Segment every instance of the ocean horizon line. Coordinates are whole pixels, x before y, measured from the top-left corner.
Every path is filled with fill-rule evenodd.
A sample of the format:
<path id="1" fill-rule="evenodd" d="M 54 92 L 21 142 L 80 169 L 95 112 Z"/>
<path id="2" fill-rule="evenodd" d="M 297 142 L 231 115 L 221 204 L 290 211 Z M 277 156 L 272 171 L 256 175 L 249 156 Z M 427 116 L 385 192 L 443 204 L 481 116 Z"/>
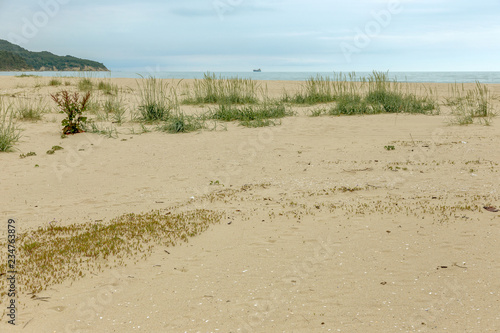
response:
<path id="1" fill-rule="evenodd" d="M 34 75 L 44 77 L 82 77 L 105 78 L 137 78 L 152 76 L 163 79 L 202 79 L 206 73 L 214 74 L 218 77 L 234 77 L 257 80 L 272 81 L 304 81 L 316 76 L 331 77 L 337 74 L 344 74 L 355 73 L 358 78 L 366 77 L 372 74 L 374 71 L 268 71 L 257 72 L 249 71 L 175 71 L 137 70 L 113 69 L 107 72 L 91 71 L 93 72 L 76 71 L 20 71 L 0 72 L 0 76 L 13 76 Z M 400 82 L 421 83 L 472 83 L 477 81 L 481 83 L 500 84 L 500 71 L 378 71 L 381 72 L 387 72 L 390 80 L 395 80 Z"/>

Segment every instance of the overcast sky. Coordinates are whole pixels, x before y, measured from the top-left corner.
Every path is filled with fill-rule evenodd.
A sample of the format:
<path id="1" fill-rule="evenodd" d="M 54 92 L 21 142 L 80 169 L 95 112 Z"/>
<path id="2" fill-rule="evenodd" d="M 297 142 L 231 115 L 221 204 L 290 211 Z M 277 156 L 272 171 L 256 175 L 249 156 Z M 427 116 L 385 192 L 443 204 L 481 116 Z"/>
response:
<path id="1" fill-rule="evenodd" d="M 119 0 L 32 0 L 14 1 L 0 0 L 0 39 L 6 39 L 32 51 L 46 50 L 59 55 L 72 55 L 102 62 L 110 69 L 141 69 L 154 68 L 167 71 L 245 71 L 259 67 L 266 71 L 364 71 L 379 70 L 404 71 L 500 71 L 500 0 L 404 0 L 398 1 L 368 0 L 334 1 L 302 0 L 145 0 L 141 1 Z"/>

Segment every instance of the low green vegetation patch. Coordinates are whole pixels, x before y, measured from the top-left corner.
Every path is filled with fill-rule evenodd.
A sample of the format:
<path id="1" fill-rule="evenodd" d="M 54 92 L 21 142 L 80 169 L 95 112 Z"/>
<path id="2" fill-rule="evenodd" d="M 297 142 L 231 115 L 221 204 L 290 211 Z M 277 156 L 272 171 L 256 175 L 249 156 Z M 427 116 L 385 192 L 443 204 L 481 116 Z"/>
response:
<path id="1" fill-rule="evenodd" d="M 344 115 L 367 114 L 371 114 L 379 112 L 381 110 L 377 110 L 372 107 L 359 95 L 343 95 L 338 98 L 335 106 L 330 109 L 329 114 L 332 115 Z"/>
<path id="2" fill-rule="evenodd" d="M 46 152 L 46 154 L 53 155 L 56 151 L 61 150 L 65 149 L 64 148 L 60 146 L 56 146 L 58 145 L 54 146 Z"/>
<path id="3" fill-rule="evenodd" d="M 188 87 L 186 94 L 188 96 L 181 102 L 184 104 L 196 104 L 215 103 L 248 104 L 254 104 L 258 102 L 257 93 L 259 87 L 252 79 L 232 78 L 225 78 L 221 76 L 218 79 L 214 74 L 206 73 L 201 81 L 197 79 L 194 82 L 193 87 Z"/>
<path id="4" fill-rule="evenodd" d="M 249 127 L 259 127 L 272 125 L 276 124 L 271 120 L 293 115 L 292 111 L 288 110 L 286 106 L 282 103 L 266 103 L 258 105 L 242 106 L 238 106 L 233 104 L 221 103 L 218 108 L 209 112 L 207 117 L 210 119 L 225 121 L 233 121 L 238 120 L 243 125 Z"/>
<path id="5" fill-rule="evenodd" d="M 54 78 L 49 81 L 49 86 L 59 86 L 63 83 L 62 82 L 60 79 Z"/>
<path id="6" fill-rule="evenodd" d="M 301 90 L 293 96 L 286 94 L 281 98 L 284 103 L 301 104 L 335 103 L 328 113 L 332 115 L 343 115 L 389 113 L 419 113 L 426 114 L 440 111 L 435 93 L 429 90 L 419 92 L 410 90 L 409 85 L 389 80 L 388 73 L 374 71 L 369 77 L 358 77 L 353 73 L 347 75 L 339 74 L 334 74 L 333 78 L 320 76 L 313 77 L 306 81 Z"/>
<path id="7" fill-rule="evenodd" d="M 205 124 L 203 120 L 199 117 L 192 116 L 181 113 L 176 113 L 169 118 L 162 124 L 157 129 L 164 132 L 173 133 L 185 133 L 199 130 L 205 128 Z"/>
<path id="8" fill-rule="evenodd" d="M 36 153 L 31 151 L 25 154 L 20 154 L 20 157 L 21 159 L 33 156 L 36 156 Z"/>
<path id="9" fill-rule="evenodd" d="M 180 242 L 187 242 L 189 238 L 197 235 L 208 229 L 210 225 L 218 223 L 223 219 L 223 214 L 215 211 L 201 209 L 176 213 L 165 211 L 155 211 L 143 214 L 129 214 L 118 217 L 105 224 L 98 223 L 76 224 L 65 226 L 49 225 L 20 235 L 16 241 L 18 262 L 16 262 L 18 283 L 18 291 L 25 293 L 36 293 L 69 279 L 75 280 L 89 273 L 102 271 L 107 267 L 114 267 L 125 264 L 125 259 L 132 258 L 138 261 L 150 254 L 155 244 L 160 244 L 164 246 L 174 246 Z M 1 296 L 5 296 L 8 289 L 6 279 L 0 279 Z M 8 271 L 5 260 L 0 269 L 0 273 Z"/>
<path id="10" fill-rule="evenodd" d="M 35 77 L 39 77 L 39 75 L 29 74 L 22 73 L 24 74 L 17 75 L 14 77 L 22 78 Z"/>

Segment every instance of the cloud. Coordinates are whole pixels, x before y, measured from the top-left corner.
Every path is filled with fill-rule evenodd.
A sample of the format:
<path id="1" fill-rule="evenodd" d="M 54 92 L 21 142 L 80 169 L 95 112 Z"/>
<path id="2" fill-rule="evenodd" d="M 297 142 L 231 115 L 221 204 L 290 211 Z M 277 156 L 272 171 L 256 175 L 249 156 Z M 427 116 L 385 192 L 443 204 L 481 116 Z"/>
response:
<path id="1" fill-rule="evenodd" d="M 173 8 L 169 10 L 172 14 L 177 15 L 184 17 L 190 17 L 215 16 L 216 14 L 213 8 L 202 8 L 182 7 L 176 7 L 178 8 Z"/>
<path id="2" fill-rule="evenodd" d="M 446 67 L 458 49 L 463 56 L 463 69 L 485 59 L 480 53 L 496 53 L 499 47 L 495 43 L 500 33 L 497 15 L 500 9 L 500 0 L 484 0 L 480 4 L 463 0 L 401 0 L 403 11 L 391 17 L 390 23 L 373 36 L 369 45 L 356 56 L 352 64 L 346 64 L 340 52 L 339 43 L 352 41 L 359 31 L 363 31 L 368 23 L 374 20 L 373 13 L 387 10 L 390 0 L 324 1 L 280 0 L 187 0 L 182 2 L 170 0 L 145 0 L 140 2 L 131 0 L 109 1 L 85 0 L 68 2 L 24 47 L 33 50 L 46 50 L 59 54 L 70 54 L 102 61 L 109 67 L 166 64 L 169 68 L 196 69 L 227 65 L 234 69 L 240 64 L 243 69 L 257 61 L 259 67 L 292 68 L 301 69 L 340 66 L 350 67 L 385 66 L 408 63 L 425 69 L 429 62 L 422 60 L 421 49 L 433 55 L 433 63 Z M 26 0 L 21 4 L 0 0 L 0 38 L 6 38 L 10 32 L 21 33 L 25 19 L 30 20 L 36 12 L 41 10 L 38 0 Z M 491 69 L 500 67 L 494 62 Z"/>

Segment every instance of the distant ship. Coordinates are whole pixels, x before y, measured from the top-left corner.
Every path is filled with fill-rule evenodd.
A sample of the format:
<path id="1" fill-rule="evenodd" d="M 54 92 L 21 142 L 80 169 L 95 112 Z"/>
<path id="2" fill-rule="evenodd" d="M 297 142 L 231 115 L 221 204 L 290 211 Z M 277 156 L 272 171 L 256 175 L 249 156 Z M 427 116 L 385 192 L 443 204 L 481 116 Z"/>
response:
<path id="1" fill-rule="evenodd" d="M 261 72 L 261 71 L 260 67 L 259 69 L 253 69 L 253 72 Z"/>

